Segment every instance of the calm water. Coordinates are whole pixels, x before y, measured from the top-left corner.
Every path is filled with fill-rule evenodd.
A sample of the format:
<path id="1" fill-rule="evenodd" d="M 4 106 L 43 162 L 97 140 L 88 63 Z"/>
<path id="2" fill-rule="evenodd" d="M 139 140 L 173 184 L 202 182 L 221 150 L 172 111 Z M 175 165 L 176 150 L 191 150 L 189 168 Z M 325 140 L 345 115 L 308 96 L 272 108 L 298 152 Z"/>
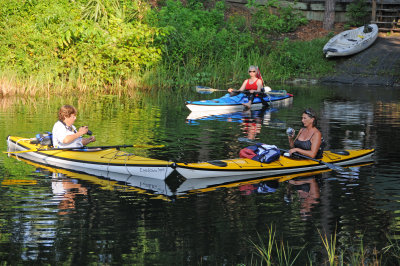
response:
<path id="1" fill-rule="evenodd" d="M 230 183 L 225 179 L 208 182 L 185 181 L 179 176 L 171 176 L 166 183 L 145 178 L 112 176 L 100 177 L 30 164 L 2 154 L 0 158 L 0 261 L 12 264 L 28 263 L 111 264 L 185 265 L 189 264 L 220 265 L 249 264 L 256 259 L 251 241 L 259 244 L 258 234 L 264 237 L 272 226 L 278 238 L 284 240 L 297 253 L 303 247 L 297 265 L 304 265 L 309 259 L 319 265 L 327 259 L 319 233 L 326 234 L 337 232 L 337 250 L 345 253 L 362 242 L 369 252 L 375 247 L 379 251 L 388 244 L 387 233 L 393 241 L 400 232 L 400 152 L 400 138 L 396 137 L 400 129 L 400 94 L 391 88 L 369 87 L 364 88 L 319 86 L 310 88 L 295 87 L 287 89 L 295 95 L 292 106 L 260 112 L 240 113 L 191 120 L 184 104 L 185 100 L 218 97 L 222 94 L 203 95 L 193 94 L 176 96 L 168 95 L 145 95 L 136 99 L 101 98 L 41 99 L 0 99 L 0 151 L 6 151 L 6 135 L 30 137 L 52 128 L 59 106 L 68 102 L 78 107 L 78 119 L 76 125 L 88 125 L 98 139 L 96 145 L 141 144 L 164 144 L 165 148 L 129 150 L 139 155 L 179 162 L 187 162 L 238 157 L 239 150 L 247 145 L 238 141 L 239 136 L 287 148 L 286 128 L 290 126 L 299 129 L 301 112 L 306 107 L 313 107 L 320 115 L 320 126 L 329 147 L 335 149 L 376 148 L 375 164 L 354 168 L 355 175 L 347 176 L 332 172 L 326 172 L 300 178 L 282 177 L 273 181 L 262 179 Z"/>

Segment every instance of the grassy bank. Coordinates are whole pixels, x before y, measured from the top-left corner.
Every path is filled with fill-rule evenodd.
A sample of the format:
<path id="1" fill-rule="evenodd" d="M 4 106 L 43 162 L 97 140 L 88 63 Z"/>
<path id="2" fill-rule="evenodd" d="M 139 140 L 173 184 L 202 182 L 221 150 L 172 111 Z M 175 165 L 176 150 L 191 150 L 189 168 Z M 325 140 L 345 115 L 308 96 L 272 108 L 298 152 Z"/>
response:
<path id="1" fill-rule="evenodd" d="M 238 13 L 229 13 L 225 3 L 211 0 L 198 1 L 188 0 L 185 5 L 178 1 L 159 1 L 158 5 L 151 5 L 147 1 L 101 0 L 90 1 L 86 0 L 72 1 L 68 0 L 48 1 L 43 0 L 27 1 L 17 1 L 5 0 L 0 3 L 0 50 L 3 56 L 0 60 L 0 95 L 85 94 L 103 95 L 107 94 L 133 96 L 138 90 L 161 89 L 184 90 L 196 85 L 221 86 L 229 87 L 238 86 L 247 76 L 247 66 L 258 65 L 266 82 L 280 82 L 296 78 L 318 77 L 332 70 L 333 63 L 325 60 L 321 52 L 323 46 L 327 38 L 304 42 L 284 39 L 285 34 L 308 22 L 290 7 L 279 7 L 276 2 L 270 1 L 268 6 L 250 6 L 251 16 Z M 271 6 L 275 8 L 276 12 L 270 13 Z"/>

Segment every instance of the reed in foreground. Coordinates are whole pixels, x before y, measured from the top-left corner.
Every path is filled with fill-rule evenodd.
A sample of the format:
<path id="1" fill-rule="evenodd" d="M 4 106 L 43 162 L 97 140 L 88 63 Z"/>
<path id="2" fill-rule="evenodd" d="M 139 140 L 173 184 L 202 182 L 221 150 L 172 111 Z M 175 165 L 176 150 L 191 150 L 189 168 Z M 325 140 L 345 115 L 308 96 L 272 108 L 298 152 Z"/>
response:
<path id="1" fill-rule="evenodd" d="M 323 245 L 322 249 L 326 250 L 326 257 L 318 258 L 307 252 L 307 257 L 302 256 L 303 262 L 308 265 L 387 265 L 400 265 L 400 245 L 397 236 L 387 235 L 388 243 L 382 250 L 364 244 L 364 237 L 359 235 L 355 236 L 357 243 L 341 243 L 339 247 L 337 240 L 337 230 L 329 234 L 323 234 L 317 229 Z M 300 260 L 300 256 L 304 249 L 305 245 L 294 255 L 293 250 L 285 241 L 276 239 L 276 229 L 272 226 L 267 229 L 267 236 L 263 237 L 257 234 L 258 238 L 257 242 L 250 240 L 251 245 L 254 249 L 252 258 L 249 265 L 295 265 Z M 254 259 L 254 256 L 259 259 Z"/>
<path id="2" fill-rule="evenodd" d="M 268 228 L 266 245 L 264 242 L 263 238 L 258 234 L 259 245 L 250 240 L 255 250 L 256 255 L 258 255 L 261 259 L 261 265 L 264 261 L 267 265 L 294 265 L 301 252 L 303 247 L 299 252 L 293 256 L 293 249 L 286 243 L 282 239 L 277 241 L 276 236 L 276 229 L 272 226 Z"/>

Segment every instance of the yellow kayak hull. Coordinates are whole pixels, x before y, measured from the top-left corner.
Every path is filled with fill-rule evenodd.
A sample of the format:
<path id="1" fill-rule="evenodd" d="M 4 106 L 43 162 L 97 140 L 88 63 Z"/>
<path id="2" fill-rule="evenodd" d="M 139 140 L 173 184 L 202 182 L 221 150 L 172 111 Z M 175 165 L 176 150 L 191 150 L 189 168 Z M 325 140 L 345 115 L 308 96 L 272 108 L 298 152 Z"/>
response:
<path id="1" fill-rule="evenodd" d="M 76 168 L 85 169 L 91 169 L 109 172 L 163 179 L 167 178 L 173 170 L 171 167 L 173 163 L 168 161 L 154 159 L 137 156 L 133 154 L 113 148 L 90 150 L 63 150 L 51 149 L 51 147 L 31 143 L 30 139 L 13 136 L 7 137 L 8 152 L 14 156 L 23 158 L 34 162 L 66 169 Z"/>
<path id="2" fill-rule="evenodd" d="M 326 169 L 330 169 L 326 165 L 313 160 L 301 159 L 296 159 L 282 156 L 277 160 L 270 163 L 263 163 L 249 159 L 229 159 L 217 161 L 213 161 L 194 163 L 176 163 L 176 170 L 183 176 L 188 179 L 203 178 L 218 177 L 227 176 L 248 178 L 266 176 L 275 176 L 307 172 Z M 349 166 L 373 160 L 371 159 L 375 149 L 365 149 L 361 150 L 346 150 L 347 155 L 330 151 L 325 151 L 322 159 L 320 160 L 326 163 L 332 163 L 341 166 Z"/>

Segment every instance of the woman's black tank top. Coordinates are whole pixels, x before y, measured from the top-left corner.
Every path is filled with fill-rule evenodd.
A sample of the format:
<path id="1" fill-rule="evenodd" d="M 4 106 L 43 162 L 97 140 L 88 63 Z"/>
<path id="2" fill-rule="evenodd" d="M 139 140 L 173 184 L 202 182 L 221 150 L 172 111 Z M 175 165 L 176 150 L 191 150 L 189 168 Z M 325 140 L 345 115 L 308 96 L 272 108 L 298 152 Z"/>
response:
<path id="1" fill-rule="evenodd" d="M 311 141 L 309 140 L 303 141 L 299 141 L 301 140 L 296 139 L 294 143 L 294 147 L 297 148 L 299 148 L 305 150 L 311 150 Z"/>
<path id="2" fill-rule="evenodd" d="M 311 150 L 311 144 L 312 146 L 310 139 L 311 139 L 313 135 L 309 139 L 305 141 L 301 141 L 297 139 L 295 140 L 294 145 L 295 148 L 299 148 L 305 150 Z M 324 144 L 322 139 L 321 145 L 317 153 L 316 158 L 322 158 L 323 150 L 323 148 Z"/>

